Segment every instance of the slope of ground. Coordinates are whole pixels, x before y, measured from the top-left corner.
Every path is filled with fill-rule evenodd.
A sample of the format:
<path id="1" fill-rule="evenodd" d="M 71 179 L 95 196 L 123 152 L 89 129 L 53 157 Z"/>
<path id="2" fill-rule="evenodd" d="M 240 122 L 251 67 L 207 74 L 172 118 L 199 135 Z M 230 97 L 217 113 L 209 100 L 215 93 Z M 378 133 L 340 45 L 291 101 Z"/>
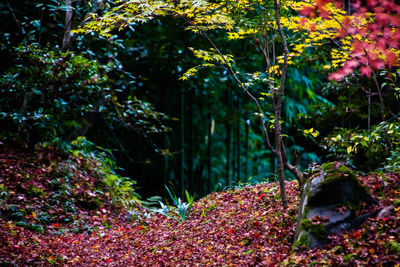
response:
<path id="1" fill-rule="evenodd" d="M 286 182 L 289 204 L 287 211 L 282 210 L 279 198 L 279 189 L 276 183 L 260 184 L 211 194 L 196 202 L 186 222 L 178 222 L 157 213 L 147 214 L 145 209 L 139 207 L 132 213 L 116 212 L 112 207 L 107 193 L 101 194 L 95 191 L 97 182 L 90 172 L 90 166 L 76 170 L 70 178 L 75 180 L 65 194 L 72 194 L 59 199 L 53 195 L 58 191 L 51 187 L 52 180 L 60 178 L 52 172 L 59 163 L 65 160 L 54 155 L 31 155 L 9 150 L 0 152 L 0 249 L 0 262 L 1 266 L 52 265 L 77 266 L 214 266 L 233 266 L 319 265 L 374 265 L 393 266 L 400 263 L 400 204 L 400 174 L 371 175 L 359 177 L 381 204 L 377 209 L 391 205 L 395 208 L 381 219 L 372 218 L 359 228 L 339 236 L 331 236 L 332 243 L 325 248 L 306 251 L 292 251 L 291 247 L 294 234 L 298 201 L 298 188 L 295 182 Z M 99 199 L 101 204 L 92 205 L 78 197 L 86 193 L 88 200 Z M 68 160 L 78 160 L 69 156 Z M 67 203 L 68 197 L 72 200 Z"/>

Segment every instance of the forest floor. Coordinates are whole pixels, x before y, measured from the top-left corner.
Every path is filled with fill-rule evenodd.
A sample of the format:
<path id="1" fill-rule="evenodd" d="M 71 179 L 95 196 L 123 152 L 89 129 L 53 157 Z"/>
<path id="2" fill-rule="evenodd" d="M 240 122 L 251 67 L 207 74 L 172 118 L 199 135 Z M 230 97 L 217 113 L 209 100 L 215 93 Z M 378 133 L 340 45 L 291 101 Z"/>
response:
<path id="1" fill-rule="evenodd" d="M 281 208 L 278 183 L 265 183 L 210 194 L 194 203 L 192 210 L 186 222 L 179 222 L 157 213 L 147 214 L 145 209 L 138 206 L 131 214 L 117 209 L 108 204 L 110 199 L 107 193 L 101 195 L 103 203 L 98 206 L 80 197 L 89 198 L 101 194 L 94 189 L 97 182 L 91 177 L 90 166 L 81 169 L 75 167 L 89 164 L 82 159 L 69 156 L 60 156 L 54 151 L 37 151 L 31 154 L 25 152 L 2 148 L 0 152 L 0 266 L 44 266 L 48 265 L 81 266 L 267 266 L 302 266 L 307 265 L 328 266 L 400 266 L 400 173 L 372 174 L 359 177 L 362 182 L 380 202 L 376 209 L 392 205 L 396 208 L 384 218 L 371 218 L 358 228 L 338 236 L 330 236 L 331 244 L 323 248 L 306 251 L 292 249 L 299 196 L 297 183 L 286 182 L 289 205 L 287 211 Z M 73 171 L 63 169 L 68 163 Z"/>

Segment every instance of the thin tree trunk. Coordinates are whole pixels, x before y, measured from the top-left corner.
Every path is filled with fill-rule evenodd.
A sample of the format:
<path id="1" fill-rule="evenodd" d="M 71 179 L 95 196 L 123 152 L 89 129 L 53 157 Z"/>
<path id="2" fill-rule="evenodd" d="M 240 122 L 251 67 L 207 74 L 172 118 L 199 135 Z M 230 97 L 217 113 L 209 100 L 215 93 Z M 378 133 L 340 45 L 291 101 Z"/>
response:
<path id="1" fill-rule="evenodd" d="M 180 96 L 180 104 L 181 111 L 180 109 L 181 116 L 180 120 L 181 120 L 180 142 L 181 153 L 180 162 L 180 176 L 181 192 L 181 196 L 183 197 L 185 193 L 184 174 L 184 143 L 185 145 L 184 136 L 184 125 L 185 127 L 184 120 L 185 116 L 184 115 L 184 89 L 182 86 Z"/>
<path id="2" fill-rule="evenodd" d="M 188 136 L 189 140 L 188 141 L 189 148 L 188 151 L 189 155 L 188 156 L 188 174 L 189 188 L 192 192 L 194 188 L 193 163 L 193 113 L 193 97 L 194 89 L 192 88 L 189 92 L 189 119 Z"/>
<path id="3" fill-rule="evenodd" d="M 227 103 L 226 123 L 226 145 L 225 143 L 226 149 L 226 186 L 230 186 L 230 166 L 231 160 L 230 155 L 231 135 L 231 125 L 230 121 L 231 109 L 231 90 L 229 86 L 227 89 L 227 93 L 226 97 Z"/>
<path id="4" fill-rule="evenodd" d="M 248 174 L 249 156 L 249 126 L 250 122 L 248 118 L 246 118 L 245 127 L 245 178 L 248 179 Z"/>
<path id="5" fill-rule="evenodd" d="M 71 37 L 70 33 L 72 24 L 73 13 L 72 0 L 65 0 L 66 11 L 65 24 L 64 36 L 63 38 L 61 51 L 64 52 L 68 51 L 69 47 L 70 49 L 71 41 Z"/>
<path id="6" fill-rule="evenodd" d="M 163 179 L 164 185 L 167 185 L 168 183 L 168 170 L 169 162 L 168 164 L 169 156 L 168 154 L 165 154 L 163 158 Z M 165 145 L 165 147 L 169 147 L 167 145 L 167 135 L 165 135 L 164 139 Z M 163 197 L 166 197 L 166 193 L 164 189 L 163 192 Z"/>
<path id="7" fill-rule="evenodd" d="M 237 152 L 236 150 L 237 156 L 236 155 L 237 161 L 237 180 L 240 181 L 241 181 L 241 157 L 240 159 L 241 153 L 241 149 L 240 130 L 241 112 L 241 105 L 239 96 L 237 96 L 237 126 L 236 130 L 237 140 Z"/>
<path id="8" fill-rule="evenodd" d="M 371 93 L 369 90 L 368 99 L 368 116 L 367 129 L 370 130 L 371 122 L 371 97 L 370 93 Z"/>
<path id="9" fill-rule="evenodd" d="M 381 121 L 383 122 L 385 119 L 384 105 L 381 89 L 376 77 L 375 72 L 373 75 L 373 79 L 375 83 L 375 87 L 376 86 L 379 98 L 380 104 Z"/>
<path id="10" fill-rule="evenodd" d="M 43 26 L 45 19 L 45 14 L 47 10 L 46 6 L 44 6 L 41 13 L 40 22 L 40 29 L 44 28 L 43 27 Z M 43 30 L 40 30 L 38 36 L 38 44 L 41 46 L 43 42 Z"/>
<path id="11" fill-rule="evenodd" d="M 7 6 L 9 10 L 9 11 L 11 14 L 13 19 L 17 26 L 18 30 L 22 37 L 25 33 L 25 32 L 23 28 L 19 22 L 14 11 L 13 10 L 13 9 L 8 0 L 7 1 Z"/>
<path id="12" fill-rule="evenodd" d="M 212 168 L 211 164 L 212 156 L 212 140 L 213 128 L 212 130 L 213 124 L 213 119 L 211 113 L 208 116 L 209 123 L 208 124 L 208 140 L 207 159 L 208 175 L 209 187 L 209 191 L 213 191 L 215 183 L 212 178 Z"/>
<path id="13" fill-rule="evenodd" d="M 385 110 L 384 103 L 384 102 L 382 94 L 381 88 L 377 80 L 376 75 L 377 74 L 373 73 L 373 79 L 375 83 L 375 85 L 377 89 L 380 103 L 381 121 L 384 122 L 385 120 L 385 113 L 384 108 Z M 393 145 L 390 139 L 388 134 L 386 132 L 386 138 L 387 144 L 390 150 L 393 150 Z"/>
<path id="14" fill-rule="evenodd" d="M 281 197 L 282 205 L 285 210 L 288 206 L 288 203 L 285 188 L 285 184 L 284 165 L 282 153 L 282 146 L 283 142 L 282 140 L 280 120 L 281 118 L 282 102 L 284 93 L 287 68 L 288 53 L 288 49 L 285 37 L 281 26 L 280 17 L 280 7 L 277 1 L 278 0 L 274 0 L 275 18 L 276 23 L 280 37 L 282 42 L 284 53 L 284 62 L 281 74 L 281 80 L 278 92 L 277 100 L 274 113 L 275 117 L 274 119 L 275 145 L 275 153 L 277 160 L 277 165 L 279 178 Z"/>
<path id="15" fill-rule="evenodd" d="M 236 174 L 237 166 L 237 159 L 236 155 L 237 145 L 237 138 L 236 131 L 237 123 L 236 118 L 237 120 L 236 107 L 236 101 L 237 100 L 233 99 L 233 112 L 232 110 L 233 115 L 233 119 L 232 136 L 233 140 L 232 155 L 232 183 L 234 184 L 238 181 L 237 172 Z"/>

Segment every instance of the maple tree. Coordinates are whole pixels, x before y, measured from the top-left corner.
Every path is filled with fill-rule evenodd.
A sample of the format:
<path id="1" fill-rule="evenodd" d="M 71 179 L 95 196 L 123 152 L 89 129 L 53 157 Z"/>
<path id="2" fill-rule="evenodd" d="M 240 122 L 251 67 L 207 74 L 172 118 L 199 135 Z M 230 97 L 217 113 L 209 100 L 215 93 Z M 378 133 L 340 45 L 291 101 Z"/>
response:
<path id="1" fill-rule="evenodd" d="M 381 120 L 385 121 L 385 107 L 382 86 L 378 81 L 377 73 L 385 74 L 385 69 L 391 70 L 398 69 L 400 56 L 399 46 L 400 42 L 400 5 L 394 0 L 376 1 L 367 1 L 363 3 L 358 0 L 350 4 L 347 11 L 342 10 L 342 1 L 317 0 L 313 2 L 297 4 L 296 8 L 302 16 L 295 20 L 296 24 L 290 27 L 298 29 L 306 29 L 309 33 L 304 46 L 322 46 L 328 42 L 333 43 L 335 47 L 331 51 L 332 62 L 323 67 L 328 70 L 333 70 L 328 79 L 338 81 L 349 75 L 358 73 L 362 76 L 373 79 L 380 106 Z M 397 76 L 396 71 L 386 74 L 390 79 Z M 387 111 L 398 121 L 399 117 L 390 110 Z M 370 97 L 373 91 L 362 89 Z M 389 87 L 396 94 L 396 86 Z"/>
<path id="2" fill-rule="evenodd" d="M 338 39 L 337 47 L 342 51 L 341 55 L 340 70 L 335 72 L 330 75 L 330 79 L 339 80 L 345 76 L 351 74 L 357 69 L 367 77 L 374 76 L 374 71 L 385 68 L 391 69 L 394 66 L 398 66 L 400 53 L 398 50 L 400 42 L 400 7 L 394 0 L 374 1 L 366 1 L 364 5 L 358 0 L 351 4 L 351 14 L 341 10 L 341 1 L 316 0 L 314 4 L 303 6 L 299 11 L 299 13 L 309 18 L 302 18 L 300 23 L 312 32 L 320 30 L 336 34 L 329 34 L 329 38 Z"/>

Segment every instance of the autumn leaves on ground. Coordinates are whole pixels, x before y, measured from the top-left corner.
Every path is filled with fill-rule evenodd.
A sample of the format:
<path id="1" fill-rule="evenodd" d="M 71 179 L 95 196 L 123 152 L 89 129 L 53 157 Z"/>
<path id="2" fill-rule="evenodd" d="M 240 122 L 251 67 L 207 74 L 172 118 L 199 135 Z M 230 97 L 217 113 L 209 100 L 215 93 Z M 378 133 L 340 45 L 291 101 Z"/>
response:
<path id="1" fill-rule="evenodd" d="M 43 149 L 30 153 L 4 148 L 0 151 L 0 262 L 1 266 L 52 265 L 81 266 L 196 266 L 241 266 L 312 265 L 374 265 L 393 266 L 400 263 L 400 185 L 399 174 L 373 174 L 359 177 L 381 204 L 377 208 L 393 205 L 395 210 L 381 218 L 371 218 L 359 228 L 339 236 L 331 236 L 331 244 L 324 248 L 307 251 L 292 248 L 298 204 L 298 187 L 295 182 L 286 182 L 290 207 L 285 211 L 281 208 L 277 183 L 266 183 L 232 189 L 211 194 L 194 203 L 192 210 L 186 222 L 180 222 L 138 206 L 129 212 L 112 204 L 111 194 L 103 184 L 95 170 L 98 166 L 93 162 L 78 156 L 73 156 L 50 149 Z"/>

